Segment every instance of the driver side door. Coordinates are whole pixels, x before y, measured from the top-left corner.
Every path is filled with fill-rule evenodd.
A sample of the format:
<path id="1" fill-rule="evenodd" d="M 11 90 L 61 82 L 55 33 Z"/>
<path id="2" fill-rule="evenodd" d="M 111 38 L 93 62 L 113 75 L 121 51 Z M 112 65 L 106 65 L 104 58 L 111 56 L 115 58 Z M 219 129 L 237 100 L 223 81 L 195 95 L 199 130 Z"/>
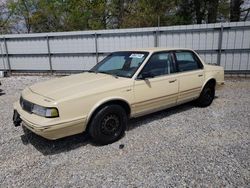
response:
<path id="1" fill-rule="evenodd" d="M 135 101 L 132 105 L 135 112 L 135 116 L 139 116 L 156 111 L 169 107 L 176 105 L 177 101 L 178 93 L 178 84 L 179 80 L 175 73 L 175 70 L 173 62 L 173 54 L 170 52 L 159 52 L 152 55 L 134 82 L 134 97 Z"/>

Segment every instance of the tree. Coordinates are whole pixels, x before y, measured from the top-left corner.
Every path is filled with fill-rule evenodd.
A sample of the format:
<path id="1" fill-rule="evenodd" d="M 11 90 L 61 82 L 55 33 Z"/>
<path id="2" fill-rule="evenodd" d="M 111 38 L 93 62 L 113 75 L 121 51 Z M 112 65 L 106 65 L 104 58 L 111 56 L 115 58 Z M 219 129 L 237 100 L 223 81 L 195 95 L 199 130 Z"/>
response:
<path id="1" fill-rule="evenodd" d="M 10 13 L 9 10 L 8 11 L 7 6 L 5 2 L 0 2 L 0 34 L 4 34 L 9 32 L 10 27 L 9 22 L 9 20 L 12 15 L 11 11 Z"/>
<path id="2" fill-rule="evenodd" d="M 8 3 L 8 8 L 13 14 L 11 18 L 11 21 L 15 24 L 13 24 L 15 28 L 14 29 L 18 32 L 25 32 L 30 33 L 31 31 L 31 16 L 35 9 L 37 4 L 37 0 L 21 0 L 17 1 L 13 0 L 9 0 Z"/>
<path id="3" fill-rule="evenodd" d="M 230 21 L 238 21 L 240 20 L 241 6 L 241 4 L 245 1 L 241 0 L 231 0 L 230 5 Z"/>
<path id="4" fill-rule="evenodd" d="M 158 18 L 160 18 L 162 24 L 164 21 L 164 25 L 170 25 L 171 23 L 168 18 L 169 16 L 169 12 L 171 12 L 174 7 L 175 3 L 173 0 L 164 0 L 166 1 L 158 0 L 139 0 L 135 1 L 131 1 L 128 5 L 127 11 L 128 9 L 129 11 L 124 17 L 123 24 L 122 22 L 122 27 L 149 27 L 158 26 Z"/>
<path id="5" fill-rule="evenodd" d="M 68 10 L 69 3 L 68 2 L 70 1 L 62 0 L 39 0 L 37 8 L 35 12 L 32 16 L 32 28 L 33 28 L 35 32 L 53 32 L 68 31 L 69 27 L 66 21 L 70 14 Z"/>
<path id="6" fill-rule="evenodd" d="M 194 21 L 194 4 L 193 0 L 177 0 L 176 3 L 177 10 L 176 13 L 174 21 L 174 24 L 185 24 L 183 25 L 192 24 Z"/>
<path id="7" fill-rule="evenodd" d="M 131 2 L 131 0 L 110 0 L 108 3 L 108 12 L 107 27 L 110 28 L 121 28 L 122 26 L 126 15 L 129 14 L 129 10 L 128 9 L 129 5 Z"/>
<path id="8" fill-rule="evenodd" d="M 195 23 L 199 24 L 204 23 L 216 23 L 217 19 L 221 21 L 225 21 L 228 19 L 229 11 L 229 1 L 227 0 L 176 0 L 177 12 L 176 20 L 175 24 L 190 24 Z"/>
<path id="9" fill-rule="evenodd" d="M 217 19 L 218 10 L 219 0 L 211 0 L 209 1 L 208 2 L 208 11 L 207 9 L 208 13 L 207 22 L 210 23 L 216 23 Z"/>
<path id="10" fill-rule="evenodd" d="M 64 26 L 64 30 L 68 31 L 73 30 L 85 30 L 90 28 L 88 22 L 90 18 L 90 14 L 91 14 L 88 8 L 88 1 L 82 0 L 69 0 L 64 6 L 63 13 L 64 11 L 63 18 Z"/>
<path id="11" fill-rule="evenodd" d="M 219 0 L 218 10 L 217 15 L 217 21 L 222 22 L 229 21 L 230 13 L 230 1 L 228 0 Z"/>
<path id="12" fill-rule="evenodd" d="M 215 23 L 218 21 L 239 21 L 241 16 L 243 20 L 247 19 L 250 11 L 249 7 L 244 7 L 245 9 L 241 11 L 241 6 L 244 0 L 5 0 L 0 2 L 0 33 L 19 33 L 42 32 L 70 31 L 79 30 L 103 29 L 116 28 L 147 27 L 187 24 Z"/>
<path id="13" fill-rule="evenodd" d="M 109 16 L 108 15 L 108 5 L 107 7 L 108 0 L 98 0 L 92 1 L 94 0 L 88 0 L 87 6 L 89 13 L 88 26 L 89 24 L 90 29 L 106 29 L 107 27 L 107 21 Z"/>
<path id="14" fill-rule="evenodd" d="M 205 0 L 194 0 L 194 8 L 196 19 L 196 23 L 198 24 L 202 24 L 202 21 L 205 20 L 205 16 L 207 7 L 207 1 Z"/>

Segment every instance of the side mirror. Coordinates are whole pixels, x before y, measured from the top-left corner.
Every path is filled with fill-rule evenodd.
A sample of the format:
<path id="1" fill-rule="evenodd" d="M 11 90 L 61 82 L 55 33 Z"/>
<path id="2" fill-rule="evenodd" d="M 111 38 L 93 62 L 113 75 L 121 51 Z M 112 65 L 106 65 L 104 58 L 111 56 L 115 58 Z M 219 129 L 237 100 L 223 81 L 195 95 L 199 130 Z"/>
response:
<path id="1" fill-rule="evenodd" d="M 152 73 L 150 72 L 142 72 L 141 77 L 141 79 L 153 78 L 154 77 Z"/>

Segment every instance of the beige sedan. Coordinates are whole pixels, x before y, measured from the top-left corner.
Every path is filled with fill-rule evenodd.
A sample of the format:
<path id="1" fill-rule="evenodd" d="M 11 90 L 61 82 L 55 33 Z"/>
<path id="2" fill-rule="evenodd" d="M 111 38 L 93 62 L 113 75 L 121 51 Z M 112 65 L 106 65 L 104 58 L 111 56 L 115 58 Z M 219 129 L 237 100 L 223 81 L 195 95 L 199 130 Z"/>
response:
<path id="1" fill-rule="evenodd" d="M 54 79 L 33 85 L 24 89 L 21 94 L 20 100 L 14 104 L 14 111 L 13 120 L 16 127 L 21 124 L 33 132 L 46 138 L 52 140 L 88 131 L 94 142 L 101 144 L 109 144 L 119 139 L 124 133 L 126 129 L 128 119 L 140 116 L 171 107 L 194 100 L 195 104 L 201 107 L 209 106 L 213 101 L 215 94 L 215 89 L 219 86 L 224 84 L 224 72 L 223 67 L 206 64 L 192 49 L 164 49 L 156 48 L 154 49 L 143 49 L 131 51 L 121 51 L 112 53 L 90 70 L 90 71 L 60 78 Z"/>

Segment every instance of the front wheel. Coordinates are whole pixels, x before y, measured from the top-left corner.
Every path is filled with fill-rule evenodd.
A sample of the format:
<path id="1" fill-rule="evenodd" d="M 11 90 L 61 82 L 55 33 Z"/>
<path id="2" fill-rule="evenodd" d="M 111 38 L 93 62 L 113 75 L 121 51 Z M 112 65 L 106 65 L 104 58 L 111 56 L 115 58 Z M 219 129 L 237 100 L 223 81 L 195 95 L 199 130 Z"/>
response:
<path id="1" fill-rule="evenodd" d="M 202 91 L 199 97 L 196 101 L 197 106 L 202 107 L 206 107 L 210 105 L 213 101 L 215 94 L 215 88 L 212 84 L 208 84 L 207 86 L 206 84 Z"/>
<path id="2" fill-rule="evenodd" d="M 127 115 L 125 111 L 121 106 L 117 105 L 113 104 L 115 105 L 109 105 L 105 106 L 98 111 L 94 116 L 91 121 L 89 129 L 89 133 L 95 143 L 103 145 L 112 143 L 116 141 L 122 137 L 126 129 L 127 121 Z"/>

